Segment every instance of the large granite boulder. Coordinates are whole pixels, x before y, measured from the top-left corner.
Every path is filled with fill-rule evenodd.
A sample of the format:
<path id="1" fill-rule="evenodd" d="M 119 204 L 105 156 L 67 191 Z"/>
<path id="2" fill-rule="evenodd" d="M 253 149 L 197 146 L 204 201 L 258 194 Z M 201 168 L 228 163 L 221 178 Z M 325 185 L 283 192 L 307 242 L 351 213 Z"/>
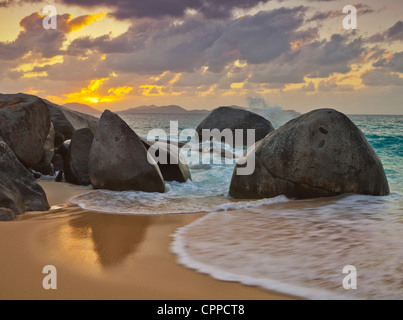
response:
<path id="1" fill-rule="evenodd" d="M 274 131 L 272 124 L 266 119 L 259 115 L 240 108 L 230 107 L 219 107 L 210 113 L 199 125 L 196 130 L 199 136 L 199 140 L 203 142 L 203 140 L 211 140 L 209 139 L 203 139 L 203 135 L 202 133 L 203 129 L 210 129 L 208 130 L 218 129 L 222 131 L 226 129 L 230 129 L 235 137 L 235 129 L 243 129 L 243 145 L 247 145 L 247 129 L 255 129 L 255 141 L 261 140 L 267 136 L 270 133 Z"/>
<path id="2" fill-rule="evenodd" d="M 51 126 L 49 112 L 44 101 L 34 96 L 22 94 L 0 94 L 0 135 L 21 162 L 28 168 L 35 166 L 41 162 L 43 155 L 44 146 L 48 136 Z"/>
<path id="3" fill-rule="evenodd" d="M 160 170 L 165 181 L 176 181 L 182 183 L 186 182 L 187 180 L 191 180 L 191 174 L 185 158 L 182 153 L 179 147 L 179 144 L 175 145 L 175 143 L 171 141 L 169 142 L 158 142 L 154 143 L 150 142 L 145 139 L 141 138 L 143 144 L 156 163 L 157 163 Z M 153 146 L 154 149 L 150 150 Z"/>
<path id="4" fill-rule="evenodd" d="M 150 192 L 165 192 L 165 186 L 163 178 L 157 164 L 148 160 L 147 151 L 139 137 L 118 115 L 106 110 L 103 114 L 99 123 L 91 149 L 89 159 L 89 174 L 91 183 L 95 189 L 106 189 L 118 191 L 132 190 Z"/>
<path id="5" fill-rule="evenodd" d="M 90 185 L 91 183 L 89 178 L 88 165 L 89 156 L 92 144 L 94 139 L 94 135 L 90 129 L 85 128 L 75 131 L 74 133 L 69 146 L 64 163 L 64 172 L 66 181 L 73 184 L 80 185 Z"/>
<path id="6" fill-rule="evenodd" d="M 16 215 L 20 215 L 27 211 L 44 211 L 49 210 L 49 207 L 46 195 L 42 188 L 36 183 L 34 178 L 30 172 L 20 163 L 11 149 L 10 149 L 5 142 L 0 140 L 0 221 L 9 220 L 14 219 Z"/>
<path id="7" fill-rule="evenodd" d="M 60 144 L 61 140 L 65 141 L 71 139 L 75 131 L 80 129 L 87 128 L 91 130 L 95 134 L 98 125 L 99 119 L 90 115 L 85 114 L 73 111 L 50 102 L 45 100 L 47 106 L 49 110 L 51 119 L 55 129 L 58 144 L 56 146 Z"/>
<path id="8" fill-rule="evenodd" d="M 255 149 L 256 166 L 253 174 L 249 176 L 237 175 L 238 164 L 235 169 L 230 188 L 230 195 L 235 198 L 268 198 L 280 195 L 285 195 L 291 198 L 309 198 L 334 196 L 344 194 L 360 194 L 380 196 L 389 194 L 389 188 L 386 176 L 381 161 L 361 131 L 352 122 L 347 116 L 332 109 L 322 109 L 311 112 L 291 121 L 268 136 L 262 141 L 256 144 Z M 253 151 L 246 155 L 247 160 L 253 161 Z"/>

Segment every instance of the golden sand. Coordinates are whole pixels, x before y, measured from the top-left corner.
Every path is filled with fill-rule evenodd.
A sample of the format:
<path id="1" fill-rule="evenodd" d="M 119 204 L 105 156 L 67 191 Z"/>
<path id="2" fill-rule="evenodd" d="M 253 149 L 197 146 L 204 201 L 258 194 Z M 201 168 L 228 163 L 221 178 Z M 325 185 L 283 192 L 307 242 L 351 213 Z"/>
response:
<path id="1" fill-rule="evenodd" d="M 202 216 L 202 214 L 192 214 L 149 216 L 103 214 L 83 210 L 79 207 L 67 204 L 70 198 L 89 191 L 61 183 L 41 182 L 48 196 L 50 205 L 59 207 L 44 213 L 28 213 L 11 222 L 0 222 L 0 299 L 139 299 L 143 300 L 154 299 L 162 300 L 183 299 L 209 300 L 222 299 L 237 300 L 260 299 L 290 299 L 287 296 L 235 283 L 222 282 L 184 267 L 176 263 L 176 257 L 170 250 L 171 236 L 177 228 L 187 225 Z M 42 271 L 45 265 L 54 265 L 57 269 L 57 290 L 44 290 L 42 286 L 44 275 Z"/>

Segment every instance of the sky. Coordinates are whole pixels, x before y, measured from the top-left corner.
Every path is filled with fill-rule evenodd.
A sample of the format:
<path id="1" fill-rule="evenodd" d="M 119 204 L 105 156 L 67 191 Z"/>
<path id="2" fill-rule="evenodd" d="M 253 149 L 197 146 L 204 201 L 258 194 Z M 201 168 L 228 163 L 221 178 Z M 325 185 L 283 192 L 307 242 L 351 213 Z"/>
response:
<path id="1" fill-rule="evenodd" d="M 22 92 L 36 95 L 59 104 L 75 102 L 83 103 L 100 110 L 109 109 L 115 111 L 143 105 L 179 105 L 188 109 L 211 109 L 224 105 L 248 106 L 251 97 L 264 100 L 268 106 L 305 112 L 315 109 L 329 107 L 350 114 L 403 114 L 403 0 L 370 0 L 359 2 L 339 0 L 102 0 L 27 0 L 0 1 L 0 93 Z M 347 15 L 342 12 L 345 5 L 354 5 L 357 10 L 357 30 L 343 29 L 343 21 Z M 43 7 L 53 5 L 57 11 L 57 29 L 45 29 Z"/>

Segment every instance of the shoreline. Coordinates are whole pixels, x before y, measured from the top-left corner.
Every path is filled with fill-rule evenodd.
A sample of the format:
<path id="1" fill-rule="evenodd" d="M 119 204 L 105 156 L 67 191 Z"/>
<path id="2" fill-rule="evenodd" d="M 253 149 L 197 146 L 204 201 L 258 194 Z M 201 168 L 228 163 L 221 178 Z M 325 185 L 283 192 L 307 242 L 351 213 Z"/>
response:
<path id="1" fill-rule="evenodd" d="M 172 236 L 177 229 L 185 226 L 204 216 L 206 213 L 149 216 L 143 215 L 122 215 L 101 213 L 84 210 L 77 206 L 68 204 L 68 200 L 77 195 L 88 192 L 89 189 L 73 187 L 67 184 L 44 181 L 40 181 L 48 196 L 49 203 L 54 209 L 48 212 L 35 212 L 27 213 L 12 222 L 0 223 L 0 255 L 5 258 L 0 264 L 1 282 L 0 299 L 117 299 L 160 300 L 270 300 L 294 299 L 289 296 L 237 283 L 220 281 L 182 266 L 177 262 L 178 258 L 171 252 Z M 53 265 L 57 268 L 58 282 L 58 290 L 45 291 L 42 286 L 43 275 L 42 270 L 45 265 Z"/>

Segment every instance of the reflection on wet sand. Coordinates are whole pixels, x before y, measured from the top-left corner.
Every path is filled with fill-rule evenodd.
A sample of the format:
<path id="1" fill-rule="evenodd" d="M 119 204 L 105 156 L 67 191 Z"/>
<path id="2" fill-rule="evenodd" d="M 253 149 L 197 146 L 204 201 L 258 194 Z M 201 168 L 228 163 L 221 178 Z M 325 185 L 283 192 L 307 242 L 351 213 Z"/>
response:
<path id="1" fill-rule="evenodd" d="M 148 227 L 151 223 L 151 218 L 144 216 L 121 216 L 93 213 L 86 215 L 81 215 L 69 221 L 69 223 L 60 227 L 59 233 L 60 247 L 70 255 L 73 255 L 75 259 L 78 259 L 81 265 L 92 265 L 102 269 L 112 267 L 125 261 L 130 255 L 135 254 L 144 240 Z"/>

